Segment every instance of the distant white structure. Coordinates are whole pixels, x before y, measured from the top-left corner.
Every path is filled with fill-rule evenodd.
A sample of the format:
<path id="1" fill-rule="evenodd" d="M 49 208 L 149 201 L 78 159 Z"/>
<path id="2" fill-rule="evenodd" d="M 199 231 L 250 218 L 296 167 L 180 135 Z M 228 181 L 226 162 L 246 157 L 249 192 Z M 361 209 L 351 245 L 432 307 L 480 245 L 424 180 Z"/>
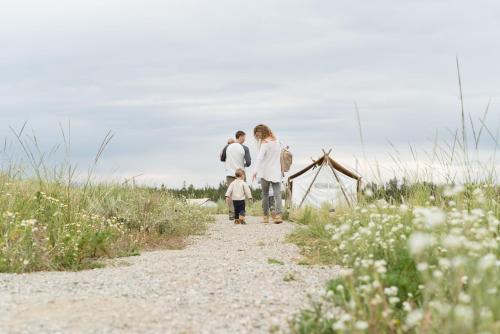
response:
<path id="1" fill-rule="evenodd" d="M 187 202 L 188 204 L 202 207 L 207 208 L 212 208 L 217 207 L 217 204 L 209 199 L 210 198 L 202 198 L 200 199 L 187 199 Z"/>
<path id="2" fill-rule="evenodd" d="M 329 204 L 334 208 L 344 205 L 352 205 L 357 203 L 358 195 L 361 190 L 361 177 L 356 173 L 349 170 L 334 160 L 329 155 L 331 151 L 327 152 L 323 150 L 323 156 L 316 160 L 308 166 L 288 178 L 286 198 L 288 207 L 304 207 L 302 206 L 320 207 L 324 204 Z"/>

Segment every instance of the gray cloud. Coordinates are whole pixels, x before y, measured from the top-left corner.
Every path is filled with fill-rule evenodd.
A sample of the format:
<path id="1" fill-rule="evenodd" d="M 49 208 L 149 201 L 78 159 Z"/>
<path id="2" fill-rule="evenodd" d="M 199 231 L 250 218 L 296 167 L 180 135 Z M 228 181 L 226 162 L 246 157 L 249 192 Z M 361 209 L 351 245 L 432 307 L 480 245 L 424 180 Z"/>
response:
<path id="1" fill-rule="evenodd" d="M 292 146 L 298 161 L 306 161 L 323 147 L 333 148 L 337 157 L 354 166 L 354 156 L 362 156 L 353 101 L 359 104 L 367 150 L 370 156 L 389 164 L 387 138 L 403 149 L 410 142 L 425 149 L 438 127 L 441 133 L 459 126 L 459 105 L 455 56 L 461 60 L 466 109 L 477 121 L 491 97 L 492 103 L 487 125 L 493 130 L 497 127 L 500 76 L 499 49 L 495 42 L 500 25 L 495 15 L 500 8 L 496 1 L 411 1 L 388 0 L 359 4 L 348 1 L 230 1 L 204 2 L 191 0 L 175 1 L 109 1 L 10 1 L 3 5 L 0 15 L 0 113 L 2 120 L 0 135 L 9 136 L 9 125 L 19 127 L 27 119 L 46 148 L 60 141 L 58 123 L 72 122 L 74 160 L 83 165 L 90 160 L 107 131 L 112 130 L 116 135 L 105 155 L 99 173 L 118 176 L 142 174 L 145 181 L 178 185 L 184 180 L 198 184 L 215 183 L 224 175 L 216 156 L 229 135 L 239 128 L 249 132 L 256 123 L 268 122 L 284 141 Z M 493 149 L 492 141 L 485 136 L 486 149 Z"/>

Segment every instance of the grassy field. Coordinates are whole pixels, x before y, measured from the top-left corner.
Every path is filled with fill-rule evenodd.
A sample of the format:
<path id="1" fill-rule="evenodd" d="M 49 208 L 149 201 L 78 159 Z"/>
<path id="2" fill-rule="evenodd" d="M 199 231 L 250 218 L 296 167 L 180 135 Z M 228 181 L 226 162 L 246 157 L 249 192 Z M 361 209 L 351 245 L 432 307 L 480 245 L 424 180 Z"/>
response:
<path id="1" fill-rule="evenodd" d="M 308 209 L 293 213 L 296 220 L 301 226 L 289 239 L 300 246 L 307 261 L 312 264 L 321 263 L 337 264 L 350 269 L 348 274 L 330 281 L 322 301 L 302 311 L 291 323 L 293 333 L 500 333 L 500 244 L 500 187 L 487 184 L 477 184 L 466 186 L 431 187 L 427 185 L 416 187 L 405 199 L 404 203 L 393 204 L 383 199 L 373 198 L 357 207 L 330 214 L 327 209 L 321 210 Z"/>
<path id="2" fill-rule="evenodd" d="M 208 222 L 212 220 L 211 216 L 201 208 L 189 206 L 184 202 L 174 198 L 168 193 L 141 187 L 113 184 L 102 184 L 82 186 L 62 184 L 55 181 L 41 182 L 31 179 L 18 179 L 0 173 L 0 272 L 25 272 L 41 270 L 75 270 L 98 266 L 99 262 L 94 261 L 100 258 L 135 255 L 142 249 L 183 247 L 186 236 L 203 232 Z"/>
<path id="3" fill-rule="evenodd" d="M 346 274 L 333 280 L 329 283 L 321 300 L 300 311 L 290 323 L 291 333 L 435 333 L 445 334 L 468 333 L 500 333 L 500 188 L 498 184 L 497 152 L 500 141 L 500 125 L 494 130 L 486 126 L 489 104 L 477 124 L 464 109 L 458 59 L 457 65 L 461 102 L 460 119 L 461 127 L 443 138 L 437 132 L 430 151 L 419 152 L 410 144 L 412 161 L 405 163 L 396 146 L 390 157 L 397 167 L 395 174 L 401 178 L 392 180 L 384 186 L 372 183 L 366 189 L 360 203 L 352 208 L 340 208 L 332 215 L 326 207 L 321 210 L 306 209 L 293 212 L 292 216 L 301 226 L 288 239 L 300 247 L 307 263 L 314 264 L 321 263 L 336 264 L 346 268 Z M 378 163 L 368 164 L 372 170 L 373 179 L 377 179 Z M 360 138 L 363 146 L 363 132 L 358 112 Z M 442 180 L 440 187 L 431 181 L 436 177 Z M 484 144 L 488 155 L 480 153 Z M 466 123 L 467 115 L 470 120 L 470 127 Z"/>
<path id="4" fill-rule="evenodd" d="M 131 179 L 120 183 L 104 183 L 94 182 L 93 178 L 96 166 L 113 135 L 109 133 L 105 136 L 87 173 L 78 177 L 76 167 L 70 162 L 71 150 L 70 130 L 61 129 L 64 145 L 59 145 L 46 153 L 41 150 L 37 137 L 23 134 L 26 124 L 18 131 L 13 131 L 16 138 L 12 144 L 6 140 L 0 155 L 1 160 L 0 171 L 0 272 L 27 272 L 45 270 L 76 270 L 101 266 L 99 259 L 123 256 L 136 255 L 143 249 L 170 248 L 183 248 L 187 236 L 202 233 L 213 218 L 207 211 L 199 207 L 188 205 L 184 199 L 175 197 L 167 191 L 138 186 Z M 55 161 L 48 161 L 62 151 Z"/>

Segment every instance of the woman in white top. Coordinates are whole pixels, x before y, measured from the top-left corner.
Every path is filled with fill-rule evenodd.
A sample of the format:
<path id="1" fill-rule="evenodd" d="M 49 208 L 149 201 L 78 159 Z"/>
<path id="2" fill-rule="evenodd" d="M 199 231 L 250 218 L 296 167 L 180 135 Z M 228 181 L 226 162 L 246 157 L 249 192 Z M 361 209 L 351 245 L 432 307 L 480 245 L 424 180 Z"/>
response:
<path id="1" fill-rule="evenodd" d="M 273 218 L 273 222 L 277 224 L 282 222 L 281 214 L 282 212 L 281 185 L 282 178 L 281 165 L 281 146 L 274 134 L 268 126 L 261 124 L 254 127 L 254 135 L 256 139 L 260 144 L 260 148 L 255 167 L 255 171 L 253 175 L 253 181 L 257 178 L 261 179 L 262 195 L 262 205 L 264 213 L 263 223 L 269 223 L 269 191 L 271 186 L 273 190 L 276 208 L 275 216 Z"/>

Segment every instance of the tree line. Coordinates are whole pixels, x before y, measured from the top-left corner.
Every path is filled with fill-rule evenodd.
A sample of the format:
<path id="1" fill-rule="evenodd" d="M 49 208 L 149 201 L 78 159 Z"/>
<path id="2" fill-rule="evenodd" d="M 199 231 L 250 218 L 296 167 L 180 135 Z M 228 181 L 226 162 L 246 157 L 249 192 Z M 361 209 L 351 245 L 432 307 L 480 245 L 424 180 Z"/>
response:
<path id="1" fill-rule="evenodd" d="M 163 184 L 160 189 L 167 191 L 176 197 L 189 198 L 208 198 L 216 203 L 220 199 L 224 199 L 227 187 L 224 181 L 222 181 L 216 186 L 209 186 L 207 185 L 203 187 L 197 188 L 192 185 L 193 184 L 187 185 L 185 181 L 182 188 L 168 188 Z M 260 188 L 254 188 L 250 186 L 252 197 L 256 200 L 260 200 L 262 196 Z"/>

